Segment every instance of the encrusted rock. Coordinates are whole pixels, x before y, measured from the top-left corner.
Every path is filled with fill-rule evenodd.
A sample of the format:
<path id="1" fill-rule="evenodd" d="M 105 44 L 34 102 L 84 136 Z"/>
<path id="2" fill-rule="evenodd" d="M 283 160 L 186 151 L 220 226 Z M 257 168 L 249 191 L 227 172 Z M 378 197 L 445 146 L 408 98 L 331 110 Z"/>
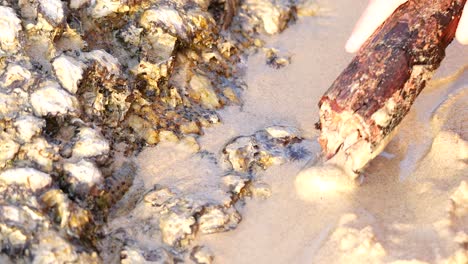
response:
<path id="1" fill-rule="evenodd" d="M 218 98 L 213 88 L 210 80 L 206 77 L 202 75 L 196 75 L 198 74 L 192 76 L 190 83 L 191 92 L 189 92 L 190 96 L 195 100 L 200 101 L 203 106 L 209 109 L 215 109 L 220 107 L 220 103 Z"/>
<path id="2" fill-rule="evenodd" d="M 45 121 L 44 120 L 31 115 L 26 115 L 24 116 L 20 116 L 22 117 L 16 119 L 13 125 L 16 129 L 17 135 L 18 140 L 22 143 L 26 143 L 31 141 L 32 138 L 40 133 L 45 125 Z"/>
<path id="3" fill-rule="evenodd" d="M 285 28 L 287 24 L 293 17 L 294 13 L 294 9 L 291 1 L 285 0 L 247 0 L 245 4 L 247 5 L 248 10 L 249 10 L 262 21 L 264 31 L 269 34 L 276 34 L 280 32 Z"/>
<path id="4" fill-rule="evenodd" d="M 18 262 L 53 263 L 57 262 L 96 263 L 101 262 L 94 251 L 97 246 L 106 263 L 115 261 L 130 262 L 177 263 L 188 258 L 190 241 L 199 233 L 221 232 L 234 228 L 241 218 L 235 207 L 252 175 L 225 177 L 226 171 L 212 172 L 207 190 L 214 190 L 213 197 L 172 186 L 159 186 L 148 191 L 140 181 L 134 181 L 137 167 L 125 163 L 118 171 L 119 164 L 110 164 L 113 157 L 130 156 L 146 144 L 156 144 L 160 141 L 180 142 L 191 156 L 200 150 L 197 140 L 204 128 L 221 122 L 216 110 L 227 104 L 241 104 L 240 96 L 244 85 L 238 77 L 243 72 L 236 63 L 244 60 L 244 50 L 258 41 L 258 28 L 264 28 L 266 32 L 280 31 L 294 13 L 293 3 L 280 0 L 247 1 L 246 5 L 230 7 L 230 14 L 221 19 L 231 20 L 232 31 L 221 33 L 218 5 L 225 3 L 206 0 L 130 1 L 104 0 L 73 0 L 66 2 L 58 0 L 21 0 L 17 3 L 4 2 L 12 7 L 0 6 L 0 106 L 0 231 L 1 249 L 0 262 L 8 258 Z M 297 139 L 268 135 L 264 133 L 250 138 L 268 154 L 247 148 L 238 153 L 248 172 L 255 166 L 266 167 L 274 157 L 293 153 L 294 145 L 285 152 L 279 150 Z M 109 240 L 117 246 L 113 252 L 98 244 L 96 230 L 106 219 L 118 216 L 127 221 L 127 214 L 136 224 L 122 223 L 120 230 L 110 229 Z M 192 249 L 192 260 L 198 263 L 211 263 L 214 256 L 202 247 Z M 134 239 L 133 235 L 147 237 L 154 247 Z M 123 142 L 124 147 L 119 150 L 113 147 Z M 199 153 L 195 157 L 207 155 L 212 159 L 209 153 Z M 212 160 L 211 169 L 219 169 Z"/>
<path id="5" fill-rule="evenodd" d="M 24 144 L 21 148 L 19 154 L 18 152 L 19 159 L 23 160 L 28 161 L 27 164 L 35 165 L 43 171 L 47 172 L 51 172 L 53 167 L 53 162 L 57 160 L 58 156 L 58 150 L 56 146 L 50 144 L 48 141 L 41 137 L 37 137 L 29 143 Z"/>
<path id="6" fill-rule="evenodd" d="M 10 169 L 0 172 L 0 180 L 7 184 L 16 184 L 25 186 L 33 191 L 39 190 L 51 184 L 52 179 L 49 174 L 44 173 L 32 168 L 13 168 L 15 169 Z"/>
<path id="7" fill-rule="evenodd" d="M 21 30 L 21 21 L 16 15 L 14 10 L 10 7 L 0 6 L 0 28 L 2 29 L 0 33 L 0 45 L 1 47 L 0 54 L 5 52 L 12 53 L 16 52 L 20 45 L 18 39 L 18 35 Z"/>
<path id="8" fill-rule="evenodd" d="M 174 257 L 165 250 L 161 248 L 141 253 L 140 250 L 134 248 L 126 247 L 121 253 L 121 263 L 124 264 L 142 263 L 161 264 L 174 264 Z"/>
<path id="9" fill-rule="evenodd" d="M 227 175 L 223 177 L 223 182 L 227 187 L 228 191 L 232 192 L 236 194 L 239 194 L 246 184 L 247 180 L 239 176 L 235 175 Z"/>
<path id="10" fill-rule="evenodd" d="M 72 94 L 75 94 L 77 91 L 79 82 L 82 78 L 83 73 L 83 69 L 85 66 L 83 63 L 69 56 L 63 55 L 55 59 L 52 64 L 54 68 L 57 77 L 65 89 Z"/>
<path id="11" fill-rule="evenodd" d="M 167 188 L 161 188 L 163 189 L 158 189 L 148 192 L 144 197 L 144 201 L 154 206 L 162 206 L 172 198 L 176 195 Z"/>
<path id="12" fill-rule="evenodd" d="M 81 232 L 85 231 L 86 225 L 91 222 L 91 217 L 89 211 L 85 210 L 74 203 L 60 190 L 56 189 L 52 189 L 44 193 L 41 197 L 41 201 L 45 204 L 48 209 L 53 211 L 56 219 L 60 219 L 60 227 L 64 228 L 71 234 L 77 236 L 81 235 Z"/>
<path id="13" fill-rule="evenodd" d="M 241 218 L 237 211 L 231 207 L 230 208 L 212 207 L 207 207 L 204 211 L 200 218 L 198 219 L 199 227 L 199 231 L 204 234 L 207 234 L 227 231 L 233 229 L 237 226 L 241 219 Z"/>
<path id="14" fill-rule="evenodd" d="M 86 158 L 93 157 L 101 155 L 104 155 L 108 153 L 110 149 L 109 143 L 101 136 L 99 132 L 91 128 L 81 127 L 79 132 L 77 141 L 73 148 L 73 157 L 80 158 Z"/>
<path id="15" fill-rule="evenodd" d="M 66 180 L 75 187 L 73 188 L 78 192 L 86 194 L 89 189 L 94 186 L 102 183 L 103 179 L 101 172 L 94 163 L 87 161 L 83 159 L 75 163 L 65 163 L 63 166 L 64 171 L 68 173 L 70 178 Z"/>
<path id="16" fill-rule="evenodd" d="M 41 87 L 31 94 L 31 104 L 36 115 L 41 116 L 64 114 L 77 111 L 76 107 L 77 107 L 76 99 L 71 95 L 60 87 L 58 83 L 50 81 L 41 84 Z"/>
<path id="17" fill-rule="evenodd" d="M 187 39 L 188 32 L 188 27 L 187 27 L 178 11 L 172 8 L 162 6 L 157 8 L 147 10 L 142 16 L 140 22 L 143 27 L 147 28 L 156 26 L 157 27 L 162 27 L 169 31 L 173 35 L 179 36 L 184 39 Z"/>
<path id="18" fill-rule="evenodd" d="M 60 0 L 38 0 L 39 4 L 39 10 L 45 17 L 48 20 L 55 25 L 59 24 L 63 21 L 64 17 L 63 4 Z"/>
<path id="19" fill-rule="evenodd" d="M 30 71 L 24 67 L 20 65 L 14 63 L 10 63 L 7 68 L 0 82 L 4 89 L 8 87 L 9 88 L 16 88 L 13 86 L 22 87 L 28 87 L 30 83 L 28 83 L 31 79 L 32 76 Z"/>
<path id="20" fill-rule="evenodd" d="M 115 57 L 103 50 L 93 50 L 89 52 L 83 53 L 83 57 L 85 61 L 98 63 L 100 66 L 105 68 L 108 72 L 108 73 L 117 75 L 120 71 L 120 63 Z"/>
<path id="21" fill-rule="evenodd" d="M 259 181 L 255 181 L 250 184 L 249 185 L 248 191 L 252 194 L 253 197 L 262 199 L 266 199 L 270 197 L 271 195 L 271 187 L 266 183 Z"/>
<path id="22" fill-rule="evenodd" d="M 20 115 L 29 105 L 28 99 L 29 95 L 23 90 L 19 88 L 15 88 L 10 92 L 6 93 L 0 92 L 0 105 L 3 107 L 0 107 L 0 119 L 12 119 Z"/>
<path id="23" fill-rule="evenodd" d="M 214 262 L 215 257 L 213 253 L 208 247 L 204 246 L 195 246 L 192 250 L 190 257 L 196 264 L 210 264 Z"/>
<path id="24" fill-rule="evenodd" d="M 0 133 L 0 168 L 5 166 L 7 162 L 12 160 L 15 156 L 19 150 L 20 145 L 13 140 L 7 133 L 1 132 Z"/>
<path id="25" fill-rule="evenodd" d="M 122 6 L 122 4 L 120 0 L 96 0 L 92 9 L 91 15 L 95 18 L 99 18 L 107 16 L 113 13 L 117 13 Z"/>
<path id="26" fill-rule="evenodd" d="M 173 246 L 183 246 L 187 244 L 187 241 L 185 241 L 188 235 L 192 234 L 193 230 L 192 229 L 192 225 L 196 222 L 193 216 L 189 215 L 185 216 L 186 215 L 180 215 L 173 212 L 168 213 L 161 216 L 159 226 L 161 230 L 162 234 L 163 241 L 167 244 Z"/>
<path id="27" fill-rule="evenodd" d="M 293 160 L 302 159 L 308 156 L 308 151 L 299 144 L 302 140 L 296 129 L 288 127 L 278 126 L 273 126 L 257 132 L 251 136 L 244 136 L 236 138 L 229 142 L 223 150 L 225 160 L 229 163 L 233 170 L 242 173 L 249 173 L 258 168 L 265 169 L 274 164 L 281 164 L 288 160 Z"/>
<path id="28" fill-rule="evenodd" d="M 55 232 L 51 231 L 41 233 L 38 239 L 40 243 L 33 245 L 31 253 L 33 257 L 33 263 L 70 263 L 74 262 L 81 263 L 98 263 L 99 259 L 96 253 L 92 253 L 80 252 L 72 245 Z"/>
<path id="29" fill-rule="evenodd" d="M 278 69 L 286 66 L 290 64 L 291 62 L 291 55 L 285 54 L 281 54 L 281 53 L 278 49 L 272 48 L 268 48 L 270 49 L 266 49 L 265 54 L 267 59 L 266 64 L 276 69 Z"/>

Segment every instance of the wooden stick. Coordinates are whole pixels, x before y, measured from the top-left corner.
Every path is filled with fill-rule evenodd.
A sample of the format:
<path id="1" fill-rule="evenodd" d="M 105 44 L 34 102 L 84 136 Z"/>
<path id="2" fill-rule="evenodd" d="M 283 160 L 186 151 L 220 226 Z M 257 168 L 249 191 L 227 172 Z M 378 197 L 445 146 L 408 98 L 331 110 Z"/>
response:
<path id="1" fill-rule="evenodd" d="M 390 140 L 395 129 L 407 113 L 417 96 L 422 90 L 445 56 L 445 50 L 454 37 L 466 0 L 409 0 L 395 11 L 374 33 L 361 48 L 356 56 L 323 96 L 319 102 L 320 112 L 320 120 L 317 126 L 321 131 L 319 139 L 326 159 L 330 159 L 345 169 L 350 175 L 357 176 L 368 163 L 381 152 Z"/>

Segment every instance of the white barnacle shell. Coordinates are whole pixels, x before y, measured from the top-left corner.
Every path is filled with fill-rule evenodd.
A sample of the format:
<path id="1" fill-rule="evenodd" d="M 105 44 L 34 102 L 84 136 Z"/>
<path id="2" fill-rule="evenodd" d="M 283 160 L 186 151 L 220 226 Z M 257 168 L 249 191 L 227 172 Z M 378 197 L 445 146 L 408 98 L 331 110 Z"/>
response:
<path id="1" fill-rule="evenodd" d="M 64 17 L 63 5 L 61 1 L 59 0 L 39 0 L 39 4 L 41 13 L 51 22 L 56 23 L 54 24 L 59 24 L 63 21 Z"/>
<path id="2" fill-rule="evenodd" d="M 19 117 L 15 120 L 13 124 L 16 130 L 17 134 L 17 138 L 23 143 L 31 141 L 32 138 L 36 135 L 40 133 L 45 124 L 45 121 L 32 115 L 27 115 Z"/>
<path id="3" fill-rule="evenodd" d="M 69 7 L 73 9 L 78 9 L 82 7 L 84 5 L 90 2 L 90 0 L 70 0 Z"/>
<path id="4" fill-rule="evenodd" d="M 60 87 L 58 83 L 51 81 L 47 81 L 42 84 L 40 88 L 31 94 L 31 99 L 30 99 L 34 112 L 38 116 L 45 116 L 49 114 L 54 115 L 61 114 L 65 114 L 69 112 L 76 112 L 76 99 L 71 95 Z"/>
<path id="5" fill-rule="evenodd" d="M 69 56 L 63 55 L 55 59 L 52 64 L 54 68 L 57 77 L 61 83 L 64 88 L 71 93 L 74 94 L 77 92 L 79 82 L 82 78 L 83 73 L 83 69 L 86 66 L 81 62 Z"/>
<path id="6" fill-rule="evenodd" d="M 106 52 L 103 50 L 94 50 L 89 52 L 83 53 L 83 56 L 86 61 L 94 61 L 100 65 L 101 66 L 107 69 L 107 71 L 111 74 L 115 74 L 115 75 L 119 74 L 120 70 L 120 65 L 118 60 L 110 54 Z"/>
<path id="7" fill-rule="evenodd" d="M 26 82 L 30 80 L 31 78 L 31 73 L 25 68 L 19 65 L 15 64 L 9 64 L 3 77 L 1 81 L 1 84 L 6 87 L 18 82 Z"/>
<path id="8" fill-rule="evenodd" d="M 0 6 L 0 44 L 1 48 L 0 53 L 5 52 L 16 52 L 20 44 L 19 43 L 17 38 L 20 30 L 21 30 L 21 22 L 16 15 L 13 9 L 9 7 Z"/>
<path id="9" fill-rule="evenodd" d="M 109 143 L 101 136 L 99 132 L 91 128 L 81 127 L 78 136 L 78 140 L 75 144 L 73 150 L 73 157 L 81 158 L 97 156 L 106 154 L 110 151 Z"/>
<path id="10" fill-rule="evenodd" d="M 147 30 L 151 30 L 155 26 L 162 26 L 172 34 L 179 36 L 184 39 L 188 38 L 187 37 L 186 28 L 184 25 L 184 21 L 178 11 L 172 8 L 166 7 L 157 7 L 159 8 L 151 9 L 145 11 L 140 20 L 140 24 Z"/>
<path id="11" fill-rule="evenodd" d="M 19 149 L 19 144 L 14 141 L 11 136 L 6 133 L 2 132 L 0 134 L 0 167 L 3 167 L 5 163 L 9 161 L 14 158 Z"/>
<path id="12" fill-rule="evenodd" d="M 97 18 L 99 18 L 107 16 L 113 13 L 114 13 L 118 12 L 119 8 L 123 5 L 120 0 L 95 0 L 95 4 L 92 9 L 91 13 L 92 17 Z"/>
<path id="13" fill-rule="evenodd" d="M 65 163 L 63 167 L 66 172 L 68 172 L 77 184 L 84 184 L 88 187 L 91 187 L 102 182 L 103 179 L 100 170 L 91 162 L 87 161 L 83 159 L 75 163 Z"/>
<path id="14" fill-rule="evenodd" d="M 190 84 L 191 91 L 190 93 L 192 98 L 199 100 L 202 105 L 206 108 L 211 109 L 215 109 L 220 107 L 221 105 L 212 85 L 210 80 L 205 76 L 198 74 L 196 74 L 191 77 Z"/>
<path id="15" fill-rule="evenodd" d="M 50 175 L 32 168 L 16 168 L 12 169 L 6 170 L 0 173 L 0 180 L 7 184 L 14 184 L 23 185 L 29 188 L 34 191 L 36 191 L 50 185 L 52 180 Z"/>

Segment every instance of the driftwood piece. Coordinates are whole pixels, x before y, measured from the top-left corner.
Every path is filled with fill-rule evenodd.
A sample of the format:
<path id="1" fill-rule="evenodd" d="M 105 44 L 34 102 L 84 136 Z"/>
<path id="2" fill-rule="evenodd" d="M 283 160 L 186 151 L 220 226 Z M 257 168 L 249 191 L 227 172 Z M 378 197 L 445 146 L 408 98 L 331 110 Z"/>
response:
<path id="1" fill-rule="evenodd" d="M 398 8 L 374 33 L 361 48 L 356 56 L 323 96 L 319 102 L 320 112 L 320 120 L 317 126 L 321 131 L 319 139 L 326 159 L 330 159 L 345 169 L 350 175 L 357 176 L 366 165 L 381 152 L 390 140 L 396 128 L 409 110 L 415 99 L 424 87 L 445 56 L 445 49 L 453 39 L 466 0 L 410 0 Z"/>

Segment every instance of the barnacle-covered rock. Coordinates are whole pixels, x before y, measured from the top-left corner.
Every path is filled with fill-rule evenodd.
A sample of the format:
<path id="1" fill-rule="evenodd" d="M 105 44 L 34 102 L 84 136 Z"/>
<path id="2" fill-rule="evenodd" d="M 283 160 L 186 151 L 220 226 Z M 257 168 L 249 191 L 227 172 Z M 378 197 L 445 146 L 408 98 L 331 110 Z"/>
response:
<path id="1" fill-rule="evenodd" d="M 249 173 L 258 168 L 265 169 L 272 165 L 284 163 L 287 160 L 293 160 L 302 159 L 308 156 L 308 151 L 299 143 L 303 141 L 299 135 L 297 130 L 291 127 L 273 126 L 257 132 L 251 136 L 243 136 L 236 138 L 229 142 L 223 150 L 224 158 L 227 162 L 227 165 L 235 171 L 243 173 Z"/>
<path id="2" fill-rule="evenodd" d="M 70 8 L 74 9 L 78 9 L 85 5 L 86 4 L 87 4 L 92 0 L 70 0 L 69 5 Z"/>
<path id="3" fill-rule="evenodd" d="M 192 250 L 190 257 L 196 264 L 210 264 L 214 262 L 215 257 L 213 253 L 208 247 L 204 246 L 195 246 Z"/>
<path id="4" fill-rule="evenodd" d="M 52 24 L 55 25 L 62 23 L 64 16 L 63 3 L 59 0 L 38 0 L 39 4 L 39 11 L 44 17 L 47 20 Z"/>
<path id="5" fill-rule="evenodd" d="M 161 230 L 162 234 L 162 238 L 165 243 L 169 245 L 178 247 L 182 247 L 186 246 L 189 242 L 190 236 L 193 232 L 192 227 L 196 221 L 194 217 L 190 215 L 178 214 L 171 212 L 165 214 L 160 217 L 160 222 L 159 226 Z"/>
<path id="6" fill-rule="evenodd" d="M 18 36 L 21 29 L 21 20 L 16 16 L 15 12 L 12 8 L 4 6 L 0 6 L 0 28 L 2 28 L 0 35 L 0 48 L 1 46 L 0 54 L 5 53 L 15 53 L 20 46 L 20 42 L 18 40 Z"/>
<path id="7" fill-rule="evenodd" d="M 84 232 L 86 227 L 92 221 L 90 212 L 82 208 L 76 204 L 71 201 L 61 190 L 55 189 L 51 189 L 45 193 L 41 196 L 41 200 L 45 205 L 47 209 L 49 209 L 62 228 L 65 228 L 69 234 L 78 237 Z"/>
<path id="8" fill-rule="evenodd" d="M 52 145 L 43 138 L 38 136 L 29 143 L 22 145 L 20 150 L 18 154 L 18 159 L 23 161 L 20 163 L 27 164 L 37 167 L 43 171 L 47 172 L 51 172 L 53 167 L 53 162 L 58 159 L 58 149 L 56 146 Z"/>
<path id="9" fill-rule="evenodd" d="M 108 74 L 113 75 L 111 74 L 116 75 L 120 73 L 120 63 L 115 57 L 103 50 L 93 50 L 89 52 L 87 52 L 82 54 L 85 61 L 91 63 L 95 62 L 96 63 L 101 67 L 105 68 L 106 69 Z"/>
<path id="10" fill-rule="evenodd" d="M 33 137 L 41 133 L 42 129 L 45 125 L 45 121 L 32 115 L 25 115 L 16 119 L 14 123 L 13 124 L 16 130 L 17 140 L 21 143 L 26 143 L 30 142 Z"/>
<path id="11" fill-rule="evenodd" d="M 276 34 L 284 30 L 287 24 L 294 16 L 295 9 L 292 1 L 286 0 L 246 0 L 245 4 L 248 10 L 253 13 L 254 16 L 262 22 L 264 31 L 269 34 Z"/>
<path id="12" fill-rule="evenodd" d="M 72 94 L 75 94 L 77 91 L 79 82 L 82 78 L 83 73 L 83 69 L 85 66 L 83 63 L 69 56 L 62 55 L 54 60 L 52 64 L 56 75 L 62 85 L 66 90 Z"/>
<path id="13" fill-rule="evenodd" d="M 23 90 L 19 88 L 15 88 L 9 92 L 3 93 L 5 92 L 0 91 L 0 119 L 5 119 L 9 120 L 14 118 L 20 115 L 29 105 L 29 98 L 28 100 L 29 95 Z"/>
<path id="14" fill-rule="evenodd" d="M 198 74 L 194 74 L 191 78 L 190 82 L 190 86 L 191 90 L 189 92 L 189 96 L 193 99 L 200 102 L 202 105 L 208 109 L 215 109 L 221 106 L 218 98 L 214 90 L 210 80 L 206 77 L 202 75 Z"/>
<path id="15" fill-rule="evenodd" d="M 174 257 L 164 249 L 160 248 L 153 250 L 149 250 L 145 251 L 134 248 L 129 247 L 125 247 L 125 249 L 121 251 L 120 256 L 121 254 L 121 263 L 124 264 L 141 263 L 164 264 L 174 264 Z"/>
<path id="16" fill-rule="evenodd" d="M 95 164 L 89 161 L 83 159 L 75 163 L 68 162 L 63 165 L 64 170 L 69 176 L 66 181 L 73 186 L 74 192 L 79 193 L 84 196 L 89 192 L 90 188 L 99 184 L 102 183 L 103 179 L 102 174 Z"/>
<path id="17" fill-rule="evenodd" d="M 191 247 L 190 242 L 200 233 L 222 232 L 236 227 L 241 218 L 234 204 L 242 197 L 253 193 L 252 186 L 265 193 L 266 188 L 241 171 L 229 176 L 218 165 L 214 154 L 201 152 L 197 140 L 204 128 L 221 122 L 216 110 L 227 104 L 240 104 L 243 84 L 239 77 L 243 71 L 237 63 L 243 61 L 244 51 L 252 45 L 262 46 L 257 37 L 258 31 L 279 32 L 294 15 L 294 1 L 271 0 L 247 1 L 241 5 L 230 5 L 220 20 L 225 1 L 195 0 L 144 0 L 140 1 L 88 0 L 74 0 L 66 2 L 58 0 L 20 0 L 0 7 L 0 56 L 0 196 L 0 237 L 2 253 L 16 261 L 43 263 L 63 262 L 92 263 L 101 262 L 93 250 L 99 247 L 105 262 L 134 262 L 179 263 L 190 258 L 197 263 L 211 263 L 214 255 L 202 246 Z M 137 169 L 132 163 L 118 164 L 146 144 L 155 144 L 176 142 L 186 149 L 185 155 L 195 155 L 189 164 L 208 163 L 209 172 L 197 166 L 190 175 L 170 175 L 180 181 L 148 187 L 135 177 Z M 300 158 L 303 154 L 298 147 L 289 147 L 296 138 L 278 134 L 279 130 L 252 135 L 253 149 L 246 149 L 237 162 L 251 171 L 252 164 L 265 167 L 278 157 Z M 112 220 L 100 246 L 97 231 L 107 218 Z M 232 30 L 221 29 L 223 20 L 230 20 Z M 138 240 L 134 236 L 147 238 L 151 245 Z"/>
<path id="18" fill-rule="evenodd" d="M 31 94 L 31 104 L 33 108 L 34 112 L 37 116 L 60 115 L 77 112 L 77 102 L 75 98 L 67 92 L 61 88 L 59 84 L 55 82 L 51 81 L 47 81 L 40 84 L 37 90 Z"/>
<path id="19" fill-rule="evenodd" d="M 33 191 L 37 191 L 45 187 L 50 185 L 52 180 L 50 175 L 37 170 L 33 168 L 13 168 L 0 172 L 0 181 L 1 181 L 7 184 L 15 184 L 24 186 L 29 189 Z"/>
<path id="20" fill-rule="evenodd" d="M 227 208 L 215 207 L 209 207 L 205 208 L 202 214 L 198 220 L 199 226 L 198 224 L 199 231 L 203 234 L 207 234 L 227 231 L 233 229 L 237 226 L 241 219 L 241 217 L 237 211 L 231 207 Z"/>
<path id="21" fill-rule="evenodd" d="M 253 197 L 262 199 L 266 199 L 270 197 L 271 195 L 271 187 L 266 183 L 259 181 L 255 181 L 248 185 L 248 190 L 247 190 Z"/>
<path id="22" fill-rule="evenodd" d="M 104 155 L 108 154 L 110 148 L 109 144 L 102 136 L 99 132 L 94 129 L 86 127 L 81 127 L 77 136 L 77 140 L 73 148 L 73 157 L 78 158 L 89 158 L 97 156 Z"/>
<path id="23" fill-rule="evenodd" d="M 13 140 L 11 136 L 4 132 L 0 132 L 0 168 L 5 167 L 7 162 L 11 161 L 15 156 L 19 150 L 20 145 Z"/>
<path id="24" fill-rule="evenodd" d="M 31 254 L 33 257 L 33 263 L 100 263 L 100 259 L 95 252 L 89 253 L 85 251 L 80 250 L 73 245 L 69 242 L 64 239 L 58 234 L 52 230 L 47 232 L 42 232 L 38 237 L 39 243 L 32 245 Z"/>
<path id="25" fill-rule="evenodd" d="M 28 87 L 32 76 L 30 71 L 26 68 L 22 66 L 15 63 L 9 63 L 0 81 L 0 85 L 4 88 L 2 89 L 21 87 Z"/>
<path id="26" fill-rule="evenodd" d="M 113 13 L 117 13 L 121 7 L 122 8 L 123 8 L 122 1 L 118 0 L 96 0 L 95 2 L 94 0 L 94 5 L 92 8 L 91 15 L 95 18 L 99 18 L 107 16 Z M 79 5 L 82 3 L 78 4 L 78 3 L 74 5 Z"/>
<path id="27" fill-rule="evenodd" d="M 265 54 L 267 61 L 266 60 L 267 65 L 268 65 L 276 69 L 278 69 L 286 66 L 290 64 L 291 62 L 291 55 L 287 54 L 282 54 L 278 49 L 272 48 L 267 48 L 269 49 L 265 49 Z"/>

